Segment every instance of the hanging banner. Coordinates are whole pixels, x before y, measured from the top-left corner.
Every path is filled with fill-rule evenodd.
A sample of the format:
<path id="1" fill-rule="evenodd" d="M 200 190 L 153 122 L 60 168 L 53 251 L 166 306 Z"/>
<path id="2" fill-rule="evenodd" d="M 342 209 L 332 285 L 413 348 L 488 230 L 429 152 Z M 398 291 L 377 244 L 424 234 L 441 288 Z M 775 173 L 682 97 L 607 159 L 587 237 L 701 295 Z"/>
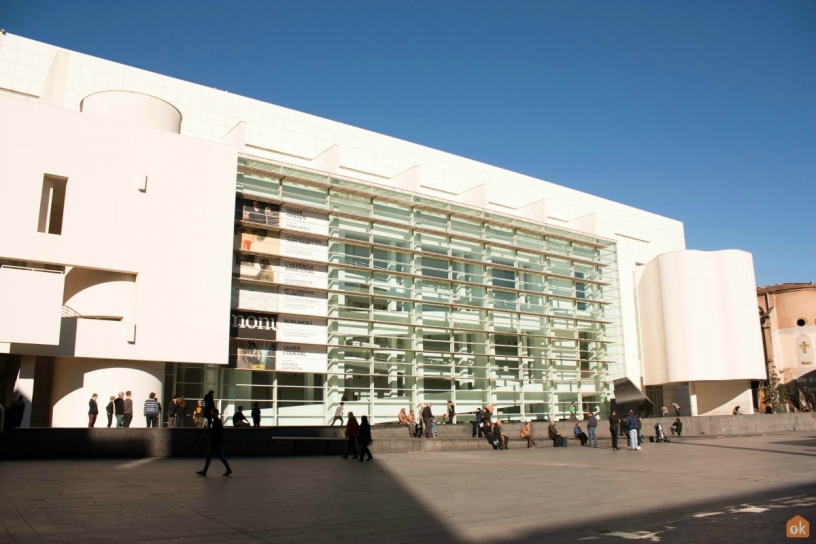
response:
<path id="1" fill-rule="evenodd" d="M 233 310 L 230 316 L 230 337 L 238 339 L 244 339 L 274 341 L 276 340 L 276 316 L 262 314 L 258 314 Z"/>
<path id="2" fill-rule="evenodd" d="M 280 235 L 280 255 L 286 257 L 298 258 L 322 262 L 328 262 L 328 240 L 304 234 L 289 232 L 282 232 Z"/>
<path id="3" fill-rule="evenodd" d="M 281 259 L 280 264 L 275 267 L 277 271 L 278 283 L 285 285 L 292 286 L 307 287 L 319 289 L 328 289 L 328 267 L 326 266 L 308 263 L 303 263 L 286 259 Z"/>
<path id="4" fill-rule="evenodd" d="M 248 199 L 242 199 L 238 204 L 236 211 L 236 219 L 266 226 L 280 227 L 280 207 L 279 205 Z"/>
<path id="5" fill-rule="evenodd" d="M 326 236 L 329 234 L 329 228 L 328 215 L 314 212 L 287 205 L 283 205 L 280 212 L 280 226 L 285 229 L 295 230 L 300 232 L 309 233 Z"/>
<path id="6" fill-rule="evenodd" d="M 232 285 L 232 298 L 231 307 L 236 308 L 269 312 L 278 312 L 278 286 L 248 285 Z"/>
<path id="7" fill-rule="evenodd" d="M 253 229 L 252 231 L 248 231 L 242 230 L 235 235 L 235 245 L 242 250 L 271 255 L 280 255 L 280 240 L 279 233 Z"/>
<path id="8" fill-rule="evenodd" d="M 283 372 L 327 373 L 327 353 L 325 347 L 312 346 L 280 342 L 276 344 L 275 361 L 275 370 Z"/>
<path id="9" fill-rule="evenodd" d="M 279 315 L 277 322 L 277 340 L 280 342 L 295 343 L 318 344 L 326 344 L 328 336 L 327 329 L 327 319 L 322 319 L 299 316 Z"/>
<path id="10" fill-rule="evenodd" d="M 282 313 L 311 316 L 324 317 L 328 315 L 328 306 L 327 293 L 311 289 L 282 286 L 279 288 L 278 305 L 278 311 Z"/>
<path id="11" fill-rule="evenodd" d="M 235 350 L 235 368 L 241 369 L 260 370 L 274 370 L 275 356 L 275 344 L 271 342 L 257 341 L 239 341 Z"/>

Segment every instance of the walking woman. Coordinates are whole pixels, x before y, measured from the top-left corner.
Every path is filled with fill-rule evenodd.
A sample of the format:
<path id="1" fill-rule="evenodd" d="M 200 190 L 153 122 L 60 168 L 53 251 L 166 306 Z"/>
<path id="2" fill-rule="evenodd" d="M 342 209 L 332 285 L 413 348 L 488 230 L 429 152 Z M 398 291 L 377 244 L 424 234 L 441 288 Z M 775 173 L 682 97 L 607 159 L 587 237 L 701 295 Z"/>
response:
<path id="1" fill-rule="evenodd" d="M 224 455 L 223 444 L 223 425 L 216 409 L 213 409 L 209 415 L 212 421 L 211 427 L 209 428 L 210 442 L 207 452 L 203 470 L 195 472 L 200 476 L 206 477 L 213 453 L 215 453 L 225 466 L 226 471 L 222 476 L 229 476 L 232 472 L 229 464 Z"/>
<path id="2" fill-rule="evenodd" d="M 373 442 L 371 435 L 371 429 L 366 415 L 362 415 L 358 435 L 358 440 L 360 445 L 359 462 L 363 462 L 365 456 L 367 455 L 368 461 L 372 461 L 373 457 L 369 449 L 369 447 Z"/>
<path id="3" fill-rule="evenodd" d="M 348 441 L 346 452 L 342 457 L 347 460 L 349 452 L 353 451 L 354 454 L 353 459 L 357 459 L 358 457 L 356 442 L 359 431 L 359 425 L 353 413 L 349 411 L 348 415 L 348 419 L 345 431 L 345 435 Z"/>
<path id="4" fill-rule="evenodd" d="M 176 406 L 175 419 L 175 427 L 180 428 L 184 427 L 185 422 L 187 415 L 187 405 L 186 401 L 184 397 L 180 397 L 177 402 Z"/>

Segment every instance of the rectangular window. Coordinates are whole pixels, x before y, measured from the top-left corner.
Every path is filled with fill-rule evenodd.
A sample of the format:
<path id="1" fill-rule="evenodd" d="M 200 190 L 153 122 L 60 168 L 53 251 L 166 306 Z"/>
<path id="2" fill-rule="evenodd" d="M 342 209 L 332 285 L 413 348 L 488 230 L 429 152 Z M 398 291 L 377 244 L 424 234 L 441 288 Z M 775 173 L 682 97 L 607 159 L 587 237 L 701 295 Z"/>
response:
<path id="1" fill-rule="evenodd" d="M 38 232 L 61 235 L 62 231 L 63 217 L 67 182 L 67 178 L 62 178 L 46 175 L 44 175 L 40 206 L 38 228 Z"/>

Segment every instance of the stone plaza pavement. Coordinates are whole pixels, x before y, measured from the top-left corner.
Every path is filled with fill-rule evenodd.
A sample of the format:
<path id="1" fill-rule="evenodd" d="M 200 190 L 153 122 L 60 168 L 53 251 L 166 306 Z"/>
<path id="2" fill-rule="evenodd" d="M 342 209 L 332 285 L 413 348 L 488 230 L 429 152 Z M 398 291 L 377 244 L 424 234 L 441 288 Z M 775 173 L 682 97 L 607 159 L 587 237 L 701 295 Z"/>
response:
<path id="1" fill-rule="evenodd" d="M 538 449 L 377 455 L 376 441 L 372 448 L 376 460 L 364 463 L 332 457 L 231 458 L 234 475 L 225 479 L 220 461 L 214 460 L 207 479 L 195 476 L 203 461 L 192 459 L 163 459 L 63 461 L 0 461 L 0 543 L 56 542 L 107 543 L 249 543 L 253 542 L 364 543 L 452 542 L 456 543 L 591 542 L 785 542 L 785 523 L 796 514 L 816 523 L 816 432 L 793 432 L 763 436 L 676 441 L 669 444 L 645 443 L 641 452 L 575 447 L 553 449 L 543 438 Z"/>

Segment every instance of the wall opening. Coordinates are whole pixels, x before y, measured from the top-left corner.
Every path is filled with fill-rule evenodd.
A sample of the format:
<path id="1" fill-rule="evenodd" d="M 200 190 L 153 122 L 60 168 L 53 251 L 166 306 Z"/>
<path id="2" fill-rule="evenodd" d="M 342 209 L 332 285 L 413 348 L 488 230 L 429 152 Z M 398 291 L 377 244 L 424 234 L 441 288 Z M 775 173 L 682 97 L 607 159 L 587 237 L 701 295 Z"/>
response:
<path id="1" fill-rule="evenodd" d="M 67 178 L 63 178 L 52 176 L 46 174 L 43 179 L 41 199 L 39 215 L 38 232 L 61 235 L 62 231 L 64 210 L 67 182 Z"/>

